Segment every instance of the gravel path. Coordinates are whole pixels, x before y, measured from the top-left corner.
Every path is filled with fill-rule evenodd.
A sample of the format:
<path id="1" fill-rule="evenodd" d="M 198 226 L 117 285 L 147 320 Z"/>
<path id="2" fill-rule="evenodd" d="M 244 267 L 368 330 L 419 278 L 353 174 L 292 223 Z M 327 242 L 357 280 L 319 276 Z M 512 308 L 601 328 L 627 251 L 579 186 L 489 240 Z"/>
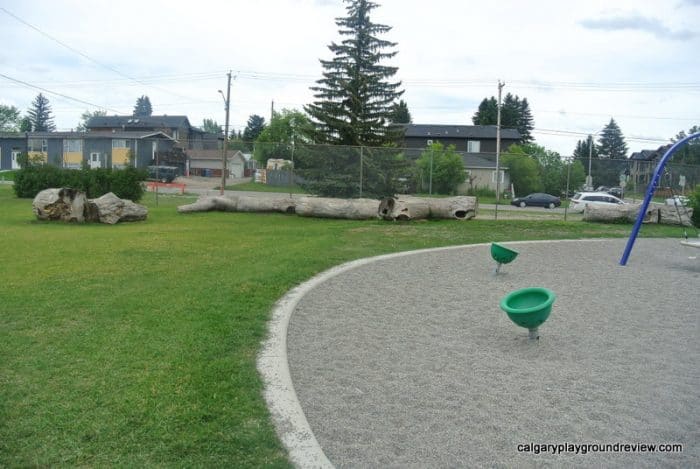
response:
<path id="1" fill-rule="evenodd" d="M 460 247 L 391 257 L 344 269 L 305 292 L 294 306 L 287 332 L 287 357 L 293 386 L 310 428 L 331 464 L 337 467 L 551 467 L 572 466 L 699 467 L 700 459 L 700 259 L 690 259 L 698 250 L 680 247 L 678 240 L 638 240 L 627 267 L 617 265 L 626 240 L 603 240 L 560 242 L 506 243 L 521 254 L 495 278 L 488 245 Z M 545 286 L 558 295 L 550 318 L 540 329 L 541 341 L 528 343 L 526 330 L 515 326 L 498 307 L 500 299 L 510 291 L 529 286 Z M 682 443 L 683 453 L 518 453 L 518 444 L 551 444 Z M 281 434 L 290 425 L 271 405 Z M 302 466 L 314 463 L 296 459 Z"/>

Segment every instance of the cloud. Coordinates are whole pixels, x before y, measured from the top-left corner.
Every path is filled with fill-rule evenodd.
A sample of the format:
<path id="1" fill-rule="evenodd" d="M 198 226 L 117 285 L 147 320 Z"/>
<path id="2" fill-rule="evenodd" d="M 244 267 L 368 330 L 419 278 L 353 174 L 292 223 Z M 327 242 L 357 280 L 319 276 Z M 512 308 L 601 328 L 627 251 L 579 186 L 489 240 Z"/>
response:
<path id="1" fill-rule="evenodd" d="M 584 28 L 608 31 L 629 30 L 636 30 L 650 33 L 662 39 L 685 40 L 695 37 L 698 34 L 689 30 L 679 30 L 675 31 L 670 29 L 657 19 L 634 15 L 625 17 L 620 16 L 607 18 L 595 19 L 586 19 L 579 22 Z M 700 3 L 700 0 L 685 0 L 688 2 Z"/>
<path id="2" fill-rule="evenodd" d="M 700 6 L 700 0 L 683 0 L 682 3 L 685 4 L 692 6 Z"/>

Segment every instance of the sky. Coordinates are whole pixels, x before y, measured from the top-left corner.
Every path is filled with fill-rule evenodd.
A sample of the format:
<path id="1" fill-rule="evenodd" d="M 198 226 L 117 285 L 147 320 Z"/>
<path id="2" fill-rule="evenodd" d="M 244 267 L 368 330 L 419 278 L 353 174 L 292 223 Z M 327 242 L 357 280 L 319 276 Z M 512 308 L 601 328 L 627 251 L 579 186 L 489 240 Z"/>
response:
<path id="1" fill-rule="evenodd" d="M 565 156 L 572 154 L 578 140 L 600 131 L 613 117 L 625 136 L 630 152 L 661 146 L 678 133 L 700 123 L 700 27 L 700 0 L 666 0 L 550 1 L 376 0 L 371 21 L 393 27 L 382 38 L 396 43 L 397 55 L 384 64 L 395 66 L 414 124 L 472 125 L 471 119 L 484 97 L 496 96 L 499 79 L 506 84 L 502 91 L 527 98 L 534 118 L 536 143 Z M 269 119 L 271 108 L 301 109 L 313 100 L 312 88 L 323 72 L 319 59 L 333 59 L 327 45 L 340 40 L 335 19 L 346 15 L 346 6 L 341 0 L 169 1 L 2 0 L 0 14 L 0 102 L 26 111 L 39 92 L 49 98 L 58 130 L 76 128 L 84 111 L 106 110 L 108 114 L 130 115 L 139 96 L 148 95 L 155 114 L 186 115 L 196 127 L 206 118 L 225 124 L 225 105 L 220 90 L 226 91 L 226 74 L 231 70 L 230 126 L 241 131 L 252 113 Z"/>

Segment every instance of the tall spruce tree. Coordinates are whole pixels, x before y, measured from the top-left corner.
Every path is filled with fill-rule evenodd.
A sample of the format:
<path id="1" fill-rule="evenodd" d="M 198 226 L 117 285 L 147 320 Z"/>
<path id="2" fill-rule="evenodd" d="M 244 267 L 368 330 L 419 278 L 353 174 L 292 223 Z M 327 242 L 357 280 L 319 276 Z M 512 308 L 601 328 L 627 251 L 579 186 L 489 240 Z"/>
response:
<path id="1" fill-rule="evenodd" d="M 51 114 L 51 107 L 48 98 L 44 97 L 41 93 L 36 97 L 27 113 L 33 131 L 51 132 L 56 130 L 56 127 L 53 121 L 53 117 Z"/>
<path id="2" fill-rule="evenodd" d="M 516 128 L 521 135 L 521 139 L 522 143 L 531 143 L 534 139 L 531 132 L 534 128 L 534 122 L 527 98 L 520 99 L 519 96 L 507 93 L 503 100 L 501 110 L 501 128 Z M 480 104 L 478 109 L 472 118 L 473 125 L 497 125 L 498 102 L 494 96 L 488 98 L 484 98 Z"/>
<path id="3" fill-rule="evenodd" d="M 393 124 L 408 124 L 412 123 L 412 118 L 406 102 L 404 100 L 400 100 L 398 103 L 394 103 L 391 108 L 391 115 L 389 120 Z"/>
<path id="4" fill-rule="evenodd" d="M 148 96 L 143 95 L 138 98 L 135 106 L 133 112 L 133 117 L 147 117 L 152 115 L 152 106 L 150 100 Z"/>
<path id="5" fill-rule="evenodd" d="M 611 118 L 610 122 L 605 126 L 601 133 L 598 144 L 598 153 L 601 158 L 618 159 L 625 159 L 627 156 L 627 146 L 625 142 L 624 137 L 617 123 Z"/>
<path id="6" fill-rule="evenodd" d="M 397 51 L 388 51 L 397 44 L 378 38 L 392 29 L 388 26 L 374 23 L 370 20 L 370 12 L 377 7 L 376 3 L 366 0 L 345 0 L 347 16 L 336 19 L 340 35 L 346 37 L 340 44 L 332 43 L 328 47 L 335 56 L 332 60 L 320 60 L 324 69 L 323 76 L 312 89 L 316 101 L 304 107 L 317 128 L 315 139 L 318 143 L 377 146 L 392 142 L 393 135 L 388 126 L 392 113 L 392 105 L 404 92 L 399 90 L 401 83 L 388 81 L 397 73 L 397 68 L 380 64 L 382 60 L 394 57 Z"/>
<path id="7" fill-rule="evenodd" d="M 589 135 L 587 139 L 577 141 L 576 147 L 573 153 L 573 157 L 578 160 L 586 160 L 590 157 L 598 159 L 598 150 L 597 145 L 593 144 L 591 149 L 591 143 L 593 139 L 592 135 Z"/>

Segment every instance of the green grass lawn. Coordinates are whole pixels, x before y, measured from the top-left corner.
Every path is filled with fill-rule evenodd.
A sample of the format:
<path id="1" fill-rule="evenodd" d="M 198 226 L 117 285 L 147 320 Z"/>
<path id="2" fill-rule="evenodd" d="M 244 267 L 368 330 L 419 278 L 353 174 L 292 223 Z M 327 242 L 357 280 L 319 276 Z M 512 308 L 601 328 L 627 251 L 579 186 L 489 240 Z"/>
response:
<path id="1" fill-rule="evenodd" d="M 628 236 L 631 226 L 556 221 L 486 220 L 401 223 L 315 219 L 278 214 L 210 213 L 177 215 L 176 206 L 194 199 L 160 195 L 158 208 L 151 193 L 142 201 L 151 208 L 146 222 L 113 225 L 84 225 L 38 222 L 32 214 L 30 200 L 15 199 L 10 186 L 0 186 L 0 451 L 0 467 L 54 466 L 197 467 L 289 467 L 286 452 L 277 438 L 262 397 L 262 384 L 254 365 L 272 305 L 291 287 L 334 265 L 356 258 L 410 249 L 479 242 L 532 239 Z M 643 236 L 678 236 L 678 228 L 644 226 Z"/>
<path id="2" fill-rule="evenodd" d="M 17 171 L 18 170 L 3 170 L 5 171 L 0 171 L 0 181 L 14 181 L 14 177 Z"/>

